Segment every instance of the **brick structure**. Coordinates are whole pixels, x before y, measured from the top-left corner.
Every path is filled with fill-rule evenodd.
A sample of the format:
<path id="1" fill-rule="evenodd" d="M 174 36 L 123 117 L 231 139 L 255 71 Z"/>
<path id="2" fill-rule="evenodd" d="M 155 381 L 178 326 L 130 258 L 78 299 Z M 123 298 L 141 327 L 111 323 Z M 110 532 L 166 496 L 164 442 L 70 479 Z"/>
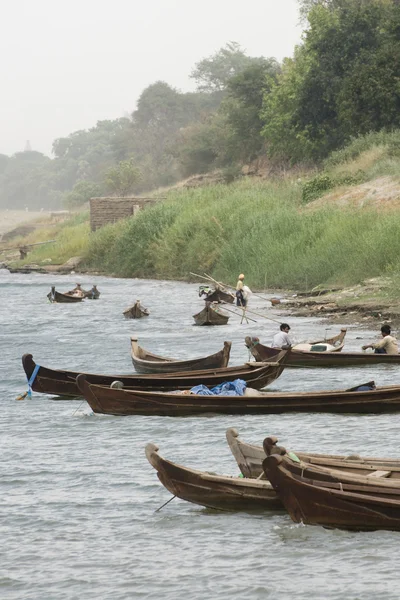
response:
<path id="1" fill-rule="evenodd" d="M 91 231 L 94 231 L 107 224 L 112 223 L 131 216 L 141 209 L 154 204 L 160 200 L 153 198 L 131 197 L 98 197 L 90 199 L 90 221 Z"/>

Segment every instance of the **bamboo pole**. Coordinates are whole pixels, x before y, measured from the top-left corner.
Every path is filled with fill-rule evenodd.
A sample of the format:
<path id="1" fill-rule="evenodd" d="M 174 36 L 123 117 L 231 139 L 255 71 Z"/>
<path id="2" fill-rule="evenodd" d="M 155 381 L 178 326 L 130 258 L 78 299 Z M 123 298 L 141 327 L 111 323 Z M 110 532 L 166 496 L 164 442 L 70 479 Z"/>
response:
<path id="1" fill-rule="evenodd" d="M 205 273 L 205 274 L 209 279 L 210 280 L 217 284 L 221 286 L 229 287 L 234 289 L 234 286 L 229 286 L 231 285 L 224 284 L 215 280 L 210 276 Z M 253 295 L 265 301 L 270 302 L 271 302 L 271 300 L 260 295 L 254 292 L 252 292 Z"/>
<path id="2" fill-rule="evenodd" d="M 194 273 L 190 273 L 190 274 L 210 281 L 220 286 L 229 287 L 233 287 L 218 281 L 214 279 L 206 273 L 205 274 L 206 277 Z M 276 323 L 281 324 L 281 321 L 274 319 L 251 310 L 246 308 L 246 312 L 250 312 L 249 313 L 266 319 Z M 259 297 L 270 302 L 270 300 L 263 298 L 260 295 Z M 227 305 L 225 304 L 228 304 L 223 302 L 222 304 Z M 257 294 L 254 295 L 258 296 Z"/>

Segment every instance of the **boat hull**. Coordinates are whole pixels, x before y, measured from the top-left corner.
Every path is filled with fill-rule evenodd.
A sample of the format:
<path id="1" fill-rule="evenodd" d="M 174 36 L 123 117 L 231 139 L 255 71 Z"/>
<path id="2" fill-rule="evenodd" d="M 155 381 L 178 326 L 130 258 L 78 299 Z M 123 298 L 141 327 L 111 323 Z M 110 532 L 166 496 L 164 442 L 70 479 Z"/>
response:
<path id="1" fill-rule="evenodd" d="M 145 350 L 138 345 L 136 337 L 131 337 L 131 355 L 133 365 L 137 373 L 153 374 L 174 373 L 208 369 L 223 368 L 228 366 L 231 347 L 231 342 L 224 342 L 224 348 L 216 353 L 205 357 L 186 360 L 176 360 L 159 356 L 151 353 Z"/>
<path id="2" fill-rule="evenodd" d="M 174 495 L 186 501 L 209 508 L 221 510 L 283 510 L 283 505 L 269 482 L 265 480 L 248 479 L 218 475 L 187 468 L 167 460 L 158 454 L 158 447 L 153 444 L 147 444 L 145 451 L 147 459 L 157 472 L 160 482 Z"/>

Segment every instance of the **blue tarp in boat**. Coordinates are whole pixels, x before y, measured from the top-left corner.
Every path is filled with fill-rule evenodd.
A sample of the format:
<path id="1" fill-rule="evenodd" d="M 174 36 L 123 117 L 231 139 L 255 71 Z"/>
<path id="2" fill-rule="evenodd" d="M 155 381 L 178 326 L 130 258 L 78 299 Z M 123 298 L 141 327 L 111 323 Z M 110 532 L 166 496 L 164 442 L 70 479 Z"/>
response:
<path id="1" fill-rule="evenodd" d="M 214 395 L 237 396 L 243 396 L 247 385 L 245 381 L 240 379 L 235 380 L 230 382 L 225 382 L 216 386 L 211 389 L 204 385 L 199 385 L 194 387 L 189 391 L 193 394 L 204 395 Z"/>

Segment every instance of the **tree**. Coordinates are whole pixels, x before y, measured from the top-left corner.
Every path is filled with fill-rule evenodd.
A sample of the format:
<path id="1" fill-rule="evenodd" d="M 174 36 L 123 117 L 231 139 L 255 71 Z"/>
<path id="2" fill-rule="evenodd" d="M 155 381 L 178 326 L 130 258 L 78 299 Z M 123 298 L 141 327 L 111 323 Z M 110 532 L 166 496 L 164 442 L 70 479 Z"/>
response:
<path id="1" fill-rule="evenodd" d="M 231 159 L 248 161 L 254 159 L 263 147 L 263 140 L 261 133 L 263 123 L 260 117 L 264 97 L 268 94 L 280 70 L 279 63 L 273 58 L 268 59 L 262 58 L 256 60 L 240 73 L 232 77 L 227 84 L 228 97 L 221 104 L 220 112 L 226 117 L 227 123 L 231 130 L 230 143 Z"/>
<path id="2" fill-rule="evenodd" d="M 282 73 L 270 94 L 265 96 L 262 117 L 265 124 L 263 132 L 271 154 L 285 156 L 295 160 L 309 159 L 319 160 L 335 149 L 345 144 L 352 137 L 371 131 L 400 127 L 400 98 L 398 82 L 400 78 L 400 4 L 391 0 L 333 0 L 325 3 L 318 2 L 308 14 L 309 29 L 304 33 L 304 44 L 296 49 L 294 59 L 285 61 Z"/>
<path id="3" fill-rule="evenodd" d="M 134 191 L 141 178 L 141 172 L 135 165 L 133 159 L 119 162 L 118 165 L 107 170 L 105 174 L 104 181 L 106 188 L 112 193 L 119 196 L 125 196 Z"/>
<path id="4" fill-rule="evenodd" d="M 234 42 L 230 42 L 214 54 L 202 60 L 196 64 L 190 76 L 196 81 L 198 91 L 209 93 L 222 92 L 226 87 L 231 78 L 244 70 L 257 59 L 247 56 L 238 43 Z"/>
<path id="5" fill-rule="evenodd" d="M 71 192 L 65 196 L 64 203 L 67 208 L 75 208 L 81 206 L 87 202 L 93 197 L 97 196 L 101 193 L 101 189 L 99 185 L 95 183 L 88 181 L 83 180 L 76 183 Z"/>

